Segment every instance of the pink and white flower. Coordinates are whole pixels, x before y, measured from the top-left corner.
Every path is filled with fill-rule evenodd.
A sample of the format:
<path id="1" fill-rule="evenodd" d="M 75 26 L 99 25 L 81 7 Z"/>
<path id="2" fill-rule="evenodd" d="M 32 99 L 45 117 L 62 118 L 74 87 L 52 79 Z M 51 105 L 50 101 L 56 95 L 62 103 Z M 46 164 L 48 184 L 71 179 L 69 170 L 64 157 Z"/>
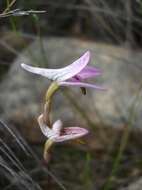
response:
<path id="1" fill-rule="evenodd" d="M 81 137 L 87 134 L 88 134 L 88 130 L 83 128 L 77 127 L 67 127 L 63 128 L 63 125 L 61 121 L 62 120 L 58 120 L 53 124 L 52 128 L 48 127 L 44 122 L 43 118 L 43 114 L 41 114 L 38 118 L 38 122 L 41 130 L 42 132 L 48 139 L 53 141 L 54 142 L 61 142 L 69 140 L 73 140 Z"/>
<path id="2" fill-rule="evenodd" d="M 97 89 L 104 90 L 105 88 L 92 84 L 84 82 L 85 79 L 87 79 L 95 77 L 101 74 L 101 70 L 97 68 L 91 66 L 87 66 L 90 60 L 90 52 L 88 51 L 81 56 L 81 57 L 71 64 L 63 68 L 55 69 L 49 69 L 45 68 L 33 67 L 23 63 L 21 65 L 24 69 L 32 73 L 40 75 L 46 77 L 51 80 L 54 81 L 56 81 L 59 86 L 75 86 L 82 87 L 87 88 L 85 87 L 93 88 Z"/>

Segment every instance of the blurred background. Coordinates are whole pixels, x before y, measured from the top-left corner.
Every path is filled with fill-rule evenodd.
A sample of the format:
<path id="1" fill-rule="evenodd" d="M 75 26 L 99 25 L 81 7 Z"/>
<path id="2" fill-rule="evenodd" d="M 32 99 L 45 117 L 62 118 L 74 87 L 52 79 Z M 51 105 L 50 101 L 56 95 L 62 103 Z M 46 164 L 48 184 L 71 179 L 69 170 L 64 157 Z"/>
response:
<path id="1" fill-rule="evenodd" d="M 142 130 L 142 62 L 142 0 L 78 0 L 40 0 L 42 1 L 32 0 L 27 1 L 21 0 L 0 0 L 0 37 L 0 189 L 5 190 L 19 190 L 23 189 L 36 190 L 56 190 L 60 189 L 77 190 L 141 190 L 142 182 Z M 81 126 L 89 129 L 89 134 L 78 142 L 73 141 L 55 145 L 50 152 L 50 160 L 47 164 L 43 159 L 43 149 L 46 139 L 41 132 L 37 122 L 37 118 L 43 111 L 46 91 L 50 83 L 47 79 L 26 72 L 19 66 L 23 62 L 30 65 L 42 67 L 55 68 L 59 68 L 72 63 L 88 50 L 91 52 L 91 59 L 90 64 L 102 70 L 102 75 L 95 78 L 92 82 L 93 83 L 106 87 L 107 91 L 102 91 L 87 89 L 87 94 L 84 96 L 78 88 L 61 88 L 55 96 L 52 111 L 52 121 L 61 118 L 65 127 L 70 126 Z"/>

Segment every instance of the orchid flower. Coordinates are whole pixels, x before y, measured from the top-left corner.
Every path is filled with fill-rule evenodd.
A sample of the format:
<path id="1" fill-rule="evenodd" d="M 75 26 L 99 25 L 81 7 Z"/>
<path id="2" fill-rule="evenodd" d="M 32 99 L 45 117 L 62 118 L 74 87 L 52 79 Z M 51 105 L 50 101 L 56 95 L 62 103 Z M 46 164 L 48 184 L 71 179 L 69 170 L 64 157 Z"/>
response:
<path id="1" fill-rule="evenodd" d="M 90 52 L 88 51 L 81 56 L 81 57 L 71 64 L 63 68 L 55 69 L 49 69 L 45 68 L 33 67 L 23 63 L 21 65 L 24 69 L 32 73 L 40 75 L 46 77 L 51 80 L 55 82 L 60 86 L 73 86 L 84 87 L 82 88 L 88 87 L 97 89 L 104 90 L 104 88 L 96 85 L 84 82 L 82 82 L 86 79 L 88 79 L 99 75 L 101 74 L 101 70 L 91 66 L 87 66 L 88 62 L 89 64 L 90 56 Z"/>
<path id="2" fill-rule="evenodd" d="M 87 134 L 88 132 L 88 130 L 83 128 L 77 127 L 69 127 L 63 128 L 63 124 L 62 124 L 61 120 L 57 120 L 53 125 L 52 128 L 48 127 L 44 122 L 43 115 L 42 113 L 38 118 L 38 122 L 41 130 L 42 132 L 48 139 L 45 144 L 44 153 L 44 159 L 47 160 L 47 154 L 49 149 L 52 145 L 53 143 L 66 141 L 76 139 L 81 137 Z"/>
<path id="3" fill-rule="evenodd" d="M 43 114 L 41 114 L 38 118 L 38 122 L 41 130 L 44 135 L 49 139 L 55 142 L 61 142 L 69 140 L 73 140 L 74 139 L 79 138 L 87 134 L 88 132 L 88 130 L 84 129 L 85 128 L 75 127 L 69 127 L 63 128 L 63 124 L 62 124 L 61 120 L 57 120 L 53 125 L 52 128 L 48 127 L 44 122 L 43 118 Z"/>

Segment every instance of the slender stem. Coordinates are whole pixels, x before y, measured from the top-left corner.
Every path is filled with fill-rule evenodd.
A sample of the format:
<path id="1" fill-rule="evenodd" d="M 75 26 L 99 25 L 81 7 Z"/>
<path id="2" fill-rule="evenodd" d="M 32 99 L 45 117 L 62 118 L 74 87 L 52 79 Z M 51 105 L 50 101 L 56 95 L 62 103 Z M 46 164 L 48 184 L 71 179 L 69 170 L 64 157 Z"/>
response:
<path id="1" fill-rule="evenodd" d="M 43 119 L 45 124 L 46 122 L 47 126 L 51 127 L 51 123 L 49 117 L 50 119 L 49 114 L 50 116 L 51 106 L 51 101 L 50 100 L 46 102 L 44 106 Z"/>
<path id="2" fill-rule="evenodd" d="M 43 155 L 44 159 L 48 161 L 49 159 L 48 154 L 49 156 L 48 152 L 49 154 L 49 149 L 50 149 L 54 142 L 50 139 L 48 139 L 45 143 L 44 147 L 44 151 Z"/>
<path id="3" fill-rule="evenodd" d="M 57 82 L 53 82 L 53 84 L 52 82 L 48 89 L 46 93 L 46 102 L 48 102 L 53 96 L 57 90 L 58 90 L 59 86 Z"/>
<path id="4" fill-rule="evenodd" d="M 59 86 L 56 82 L 53 82 L 49 87 L 46 93 L 46 102 L 44 106 L 44 110 L 43 117 L 45 123 L 50 127 L 51 127 L 50 116 L 51 108 L 52 98 L 56 91 L 58 90 Z"/>
<path id="5" fill-rule="evenodd" d="M 46 124 L 51 128 L 50 116 L 51 108 L 52 98 L 56 91 L 58 90 L 59 86 L 56 82 L 53 82 L 49 87 L 46 93 L 45 101 L 46 100 L 44 107 L 43 118 L 43 119 L 45 123 Z M 54 142 L 50 139 L 48 139 L 45 144 L 44 149 L 44 153 L 43 155 L 44 159 L 48 161 L 49 159 L 48 154 L 49 156 L 48 152 L 49 154 L 49 149 L 53 144 Z"/>

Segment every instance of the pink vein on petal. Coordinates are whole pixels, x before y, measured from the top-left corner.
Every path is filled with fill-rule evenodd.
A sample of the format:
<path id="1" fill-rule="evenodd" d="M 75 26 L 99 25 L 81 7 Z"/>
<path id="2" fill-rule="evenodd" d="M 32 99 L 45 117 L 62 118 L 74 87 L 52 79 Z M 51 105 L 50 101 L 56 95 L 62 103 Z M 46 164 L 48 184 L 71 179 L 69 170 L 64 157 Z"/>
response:
<path id="1" fill-rule="evenodd" d="M 79 82 L 68 82 L 64 81 L 66 82 L 60 82 L 60 85 L 63 86 L 74 86 L 79 87 L 92 88 L 102 90 L 108 90 L 104 87 L 102 87 L 100 86 L 87 83 Z"/>
<path id="2" fill-rule="evenodd" d="M 88 66 L 87 66 L 81 70 L 76 76 L 83 80 L 85 79 L 94 77 L 102 74 L 101 70 L 94 67 Z"/>
<path id="3" fill-rule="evenodd" d="M 88 51 L 81 56 L 81 57 L 71 64 L 70 65 L 58 70 L 60 70 L 60 71 L 56 76 L 55 80 L 60 81 L 64 81 L 71 78 L 81 71 L 84 67 L 85 68 L 88 63 L 90 59 L 90 52 Z"/>
<path id="4" fill-rule="evenodd" d="M 68 128 L 64 128 L 63 131 L 60 136 L 55 138 L 54 140 L 57 142 L 61 142 L 69 140 L 73 140 L 74 139 L 79 138 L 87 134 L 88 134 L 88 130 L 83 128 L 77 127 L 66 127 Z"/>

